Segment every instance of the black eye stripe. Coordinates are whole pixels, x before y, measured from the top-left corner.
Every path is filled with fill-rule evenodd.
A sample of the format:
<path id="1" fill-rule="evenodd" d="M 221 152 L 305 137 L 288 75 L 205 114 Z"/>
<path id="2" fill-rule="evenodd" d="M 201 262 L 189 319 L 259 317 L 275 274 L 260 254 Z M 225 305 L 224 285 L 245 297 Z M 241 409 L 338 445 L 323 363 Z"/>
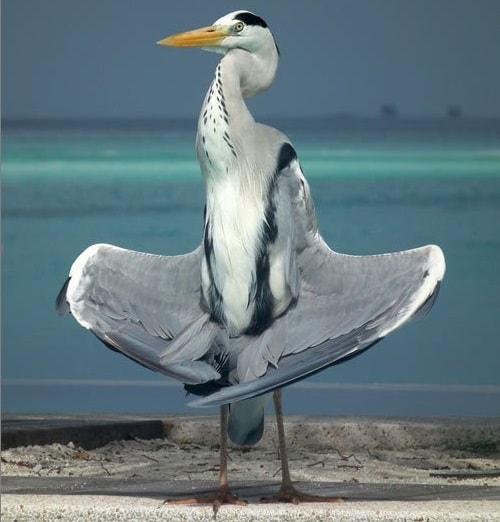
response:
<path id="1" fill-rule="evenodd" d="M 255 25 L 260 26 L 264 28 L 268 27 L 266 22 L 260 17 L 249 12 L 243 12 L 236 15 L 235 20 L 241 21 L 247 25 Z"/>

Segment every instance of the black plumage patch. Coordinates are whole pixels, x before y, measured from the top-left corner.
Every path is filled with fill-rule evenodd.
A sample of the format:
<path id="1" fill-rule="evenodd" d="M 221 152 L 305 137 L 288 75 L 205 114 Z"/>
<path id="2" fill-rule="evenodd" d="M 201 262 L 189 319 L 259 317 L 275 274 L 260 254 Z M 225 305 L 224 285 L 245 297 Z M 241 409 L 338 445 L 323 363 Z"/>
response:
<path id="1" fill-rule="evenodd" d="M 267 23 L 260 17 L 252 13 L 248 12 L 241 12 L 236 15 L 235 20 L 241 21 L 247 25 L 255 25 L 260 26 L 264 28 L 268 27 Z"/>
<path id="2" fill-rule="evenodd" d="M 297 155 L 295 150 L 290 143 L 284 143 L 281 148 L 278 155 L 277 166 L 277 172 L 278 172 L 289 166 L 291 162 L 297 159 Z"/>
<path id="3" fill-rule="evenodd" d="M 208 290 L 208 304 L 212 318 L 216 321 L 223 324 L 224 322 L 224 315 L 222 306 L 223 298 L 215 283 L 212 264 L 214 260 L 215 255 L 213 246 L 213 242 L 210 223 L 209 219 L 206 219 L 204 231 L 203 244 L 205 257 L 207 265 L 208 274 L 210 281 L 210 286 Z"/>
<path id="4" fill-rule="evenodd" d="M 269 282 L 270 273 L 269 250 L 271 245 L 276 241 L 278 234 L 278 229 L 276 221 L 276 204 L 275 200 L 276 182 L 276 176 L 271 185 L 269 192 L 269 197 L 265 211 L 265 220 L 262 233 L 260 251 L 256 260 L 256 270 L 249 301 L 254 295 L 255 303 L 251 323 L 246 332 L 246 333 L 255 335 L 260 333 L 264 330 L 271 324 L 273 317 L 273 298 Z"/>
<path id="5" fill-rule="evenodd" d="M 255 303 L 251 323 L 246 332 L 248 334 L 257 335 L 267 328 L 271 323 L 273 319 L 273 298 L 269 283 L 270 271 L 269 251 L 271 246 L 275 243 L 278 235 L 276 199 L 277 182 L 280 172 L 289 166 L 293 161 L 297 159 L 297 155 L 295 150 L 290 143 L 283 143 L 278 154 L 276 170 L 273 179 L 269 188 L 269 194 L 265 210 L 265 219 L 261 239 L 260 251 L 256 259 L 256 270 L 255 277 L 249 297 L 249 303 L 254 297 Z"/>
<path id="6" fill-rule="evenodd" d="M 188 394 L 192 394 L 198 396 L 206 396 L 218 391 L 222 388 L 229 385 L 227 378 L 229 373 L 229 355 L 227 351 L 221 350 L 214 353 L 210 353 L 202 359 L 207 363 L 211 365 L 214 369 L 220 373 L 221 377 L 217 380 L 208 381 L 201 384 L 184 384 L 184 388 Z"/>
<path id="7" fill-rule="evenodd" d="M 212 257 L 213 253 L 213 245 L 210 228 L 210 223 L 209 219 L 206 219 L 205 224 L 203 241 L 205 257 L 210 269 L 210 261 Z M 206 206 L 205 208 L 205 216 L 206 214 Z"/>
<path id="8" fill-rule="evenodd" d="M 269 257 L 267 251 L 260 254 L 256 263 L 256 274 L 253 284 L 255 295 L 255 305 L 253 311 L 251 322 L 245 333 L 252 335 L 258 335 L 268 327 L 272 321 L 272 317 L 273 299 L 269 284 L 269 278 L 270 270 Z"/>
<path id="9" fill-rule="evenodd" d="M 220 390 L 223 386 L 216 381 L 210 381 L 200 384 L 184 384 L 184 388 L 188 395 L 189 394 L 205 397 L 214 393 Z"/>

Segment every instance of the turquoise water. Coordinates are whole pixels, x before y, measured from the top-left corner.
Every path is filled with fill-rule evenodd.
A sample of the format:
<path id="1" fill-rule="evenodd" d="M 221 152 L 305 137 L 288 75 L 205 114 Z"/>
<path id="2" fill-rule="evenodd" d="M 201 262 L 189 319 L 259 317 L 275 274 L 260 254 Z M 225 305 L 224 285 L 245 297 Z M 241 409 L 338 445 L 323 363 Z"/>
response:
<path id="1" fill-rule="evenodd" d="M 499 130 L 496 122 L 478 122 L 454 126 L 446 122 L 418 121 L 401 124 L 362 120 L 354 124 L 327 124 L 319 122 L 307 125 L 303 122 L 277 122 L 276 125 L 288 132 L 300 154 L 300 160 L 309 178 L 327 178 L 422 177 L 497 177 L 499 173 Z M 193 151 L 194 145 L 195 122 L 181 122 L 171 125 L 149 122 L 110 123 L 15 125 L 8 125 L 3 141 L 3 173 L 5 181 L 73 181 L 77 179 L 119 181 L 199 181 L 199 168 Z"/>
<path id="2" fill-rule="evenodd" d="M 500 349 L 496 333 L 500 312 L 500 130 L 499 122 L 389 121 L 366 120 L 277 123 L 293 140 L 313 192 L 321 231 L 334 250 L 355 254 L 380 253 L 437 242 L 447 257 L 447 273 L 437 304 L 425 320 L 408 325 L 359 358 L 323 372 L 291 388 L 285 396 L 289 413 L 425 415 L 498 415 L 500 411 Z M 175 255 L 193 249 L 201 239 L 204 192 L 194 152 L 194 122 L 105 122 L 31 123 L 4 124 L 2 136 L 2 406 L 5 411 L 58 412 L 107 411 L 188 411 L 182 387 L 106 349 L 69 317 L 56 317 L 53 302 L 74 258 L 90 243 L 107 242 L 143 251 Z"/>

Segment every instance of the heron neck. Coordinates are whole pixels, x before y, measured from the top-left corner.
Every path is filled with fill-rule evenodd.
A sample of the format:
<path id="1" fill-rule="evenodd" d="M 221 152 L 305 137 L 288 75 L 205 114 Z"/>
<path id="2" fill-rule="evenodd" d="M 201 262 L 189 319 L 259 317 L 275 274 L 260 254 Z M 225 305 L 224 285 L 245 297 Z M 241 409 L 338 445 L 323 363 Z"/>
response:
<path id="1" fill-rule="evenodd" d="M 216 82 L 219 74 L 220 81 L 222 85 L 222 90 L 228 102 L 234 101 L 237 105 L 234 109 L 241 110 L 243 106 L 250 117 L 244 99 L 254 96 L 269 87 L 274 79 L 277 66 L 277 59 L 274 54 L 268 55 L 267 52 L 262 56 L 258 52 L 252 53 L 239 49 L 233 49 L 226 54 L 219 64 L 216 70 Z M 238 117 L 241 115 L 237 113 Z"/>
<path id="2" fill-rule="evenodd" d="M 239 50 L 234 50 L 225 55 L 216 68 L 215 77 L 213 83 L 214 88 L 220 96 L 223 103 L 222 106 L 226 108 L 225 114 L 230 122 L 231 133 L 237 132 L 247 124 L 254 123 L 254 119 L 245 102 L 245 98 L 252 96 L 256 92 L 250 92 L 248 77 L 249 77 L 248 68 L 251 67 L 251 60 L 249 60 L 246 52 Z"/>
<path id="3" fill-rule="evenodd" d="M 200 114 L 198 123 L 197 146 L 197 153 L 202 172 L 207 182 L 215 181 L 224 178 L 237 170 L 235 167 L 237 160 L 241 162 L 245 147 L 245 136 L 249 135 L 255 122 L 246 105 L 242 89 L 241 64 L 236 58 L 239 53 L 228 53 L 217 66 L 214 78 L 206 95 Z"/>

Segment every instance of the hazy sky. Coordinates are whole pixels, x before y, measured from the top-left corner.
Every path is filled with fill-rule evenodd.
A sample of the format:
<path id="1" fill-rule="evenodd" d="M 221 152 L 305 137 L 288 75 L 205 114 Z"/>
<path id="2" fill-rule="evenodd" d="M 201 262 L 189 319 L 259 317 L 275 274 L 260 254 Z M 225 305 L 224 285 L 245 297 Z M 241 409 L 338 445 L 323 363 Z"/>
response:
<path id="1" fill-rule="evenodd" d="M 403 115 L 442 115 L 449 104 L 459 104 L 468 116 L 500 116 L 500 0 L 297 0 L 279 1 L 177 0 L 2 0 L 2 117 L 165 117 L 196 116 L 218 56 L 195 49 L 172 49 L 154 45 L 157 40 L 171 33 L 208 24 L 230 11 L 243 8 L 256 12 L 268 22 L 281 49 L 281 61 L 277 79 L 271 90 L 258 97 L 251 105 L 258 115 L 272 116 L 319 115 L 346 112 L 368 115 L 377 114 L 381 103 L 395 103 Z"/>

